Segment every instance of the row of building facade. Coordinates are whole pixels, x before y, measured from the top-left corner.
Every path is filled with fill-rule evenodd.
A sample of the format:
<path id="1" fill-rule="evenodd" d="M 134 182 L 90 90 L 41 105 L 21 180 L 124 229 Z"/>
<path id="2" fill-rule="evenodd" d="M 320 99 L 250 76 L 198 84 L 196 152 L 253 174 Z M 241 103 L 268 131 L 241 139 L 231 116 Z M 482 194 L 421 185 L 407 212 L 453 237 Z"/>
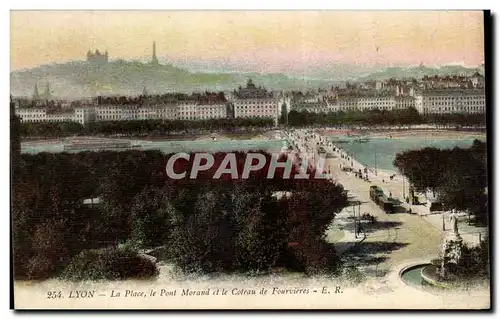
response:
<path id="1" fill-rule="evenodd" d="M 427 90 L 417 90 L 410 95 L 382 94 L 360 94 L 338 95 L 332 98 L 321 98 L 314 101 L 313 100 L 292 102 L 291 109 L 298 111 L 307 111 L 317 113 L 322 113 L 357 110 L 362 111 L 373 109 L 386 110 L 388 111 L 414 108 L 421 114 L 451 114 L 455 113 L 468 114 L 480 114 L 486 112 L 486 99 L 484 90 L 480 89 L 429 89 Z"/>
<path id="2" fill-rule="evenodd" d="M 84 124 L 95 121 L 115 121 L 152 119 L 173 120 L 199 120 L 229 118 L 247 118 L 251 117 L 272 118 L 276 124 L 284 108 L 288 113 L 292 110 L 319 113 L 346 111 L 378 109 L 383 110 L 399 110 L 414 108 L 421 114 L 480 114 L 486 112 L 486 101 L 484 89 L 455 89 L 457 88 L 412 90 L 411 95 L 395 94 L 389 91 L 381 91 L 375 92 L 368 90 L 342 92 L 329 96 L 322 93 L 316 96 L 269 92 L 262 87 L 257 87 L 250 79 L 245 87 L 233 91 L 227 100 L 222 92 L 216 93 L 194 94 L 190 96 L 175 95 L 171 96 L 130 99 L 122 98 L 105 98 L 93 101 L 79 102 L 71 107 L 16 107 L 16 114 L 20 116 L 22 122 L 63 122 L 72 121 Z"/>
<path id="3" fill-rule="evenodd" d="M 119 105 L 98 105 L 100 106 L 88 105 L 74 108 L 70 110 L 51 110 L 43 107 L 29 108 L 16 108 L 16 114 L 20 117 L 22 122 L 36 123 L 37 122 L 65 122 L 72 121 L 77 122 L 83 125 L 89 122 L 100 121 L 114 121 L 137 120 L 155 119 L 172 120 L 195 120 L 225 118 L 228 117 L 228 104 L 209 104 L 205 105 L 189 104 L 183 104 L 181 105 L 157 105 L 137 106 L 129 105 L 125 106 Z"/>
<path id="4" fill-rule="evenodd" d="M 207 93 L 203 95 L 180 96 L 174 100 L 170 95 L 162 98 L 153 97 L 147 98 L 129 99 L 125 101 L 121 99 L 105 98 L 92 101 L 87 101 L 76 106 L 65 108 L 30 107 L 16 107 L 16 114 L 20 116 L 22 122 L 62 122 L 73 121 L 83 124 L 95 121 L 117 121 L 155 119 L 170 120 L 199 120 L 241 117 L 251 117 L 272 118 L 277 125 L 283 99 L 282 96 L 268 91 L 261 87 L 256 87 L 250 79 L 245 87 L 233 92 L 229 101 L 221 94 Z"/>

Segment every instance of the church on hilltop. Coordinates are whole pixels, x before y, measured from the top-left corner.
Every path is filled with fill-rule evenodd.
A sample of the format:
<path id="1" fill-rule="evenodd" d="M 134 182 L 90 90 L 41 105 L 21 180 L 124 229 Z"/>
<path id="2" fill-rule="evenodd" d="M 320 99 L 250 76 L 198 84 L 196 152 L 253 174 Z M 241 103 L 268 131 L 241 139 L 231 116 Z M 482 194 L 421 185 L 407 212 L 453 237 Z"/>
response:
<path id="1" fill-rule="evenodd" d="M 97 48 L 93 53 L 91 50 L 88 50 L 87 55 L 87 62 L 92 65 L 97 65 L 97 66 L 109 64 L 107 63 L 109 62 L 108 51 L 106 50 L 103 55 Z M 150 63 L 150 64 L 155 65 L 159 65 L 159 62 L 156 53 L 156 42 L 153 42 L 153 48 L 152 57 Z"/>
<path id="2" fill-rule="evenodd" d="M 87 53 L 87 62 L 88 62 L 93 65 L 104 65 L 108 63 L 108 54 L 107 49 L 104 54 L 101 54 L 99 50 L 96 49 L 94 53 L 92 53 L 90 49 Z"/>
<path id="3" fill-rule="evenodd" d="M 33 95 L 32 97 L 34 101 L 49 100 L 52 98 L 52 93 L 51 91 L 49 82 L 46 83 L 45 91 L 41 94 L 39 93 L 38 88 L 38 83 L 35 83 Z"/>

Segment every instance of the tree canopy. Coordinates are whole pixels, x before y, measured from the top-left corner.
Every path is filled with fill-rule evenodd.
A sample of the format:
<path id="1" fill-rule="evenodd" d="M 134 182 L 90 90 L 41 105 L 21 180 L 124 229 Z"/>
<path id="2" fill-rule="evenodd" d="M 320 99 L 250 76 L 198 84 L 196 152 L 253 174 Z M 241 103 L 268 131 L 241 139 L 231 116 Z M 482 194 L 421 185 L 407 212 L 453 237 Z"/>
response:
<path id="1" fill-rule="evenodd" d="M 434 114 L 422 115 L 414 108 L 411 107 L 406 109 L 385 110 L 371 109 L 362 111 L 356 110 L 321 113 L 308 112 L 306 109 L 301 111 L 293 110 L 288 114 L 288 125 L 295 127 L 299 127 L 319 125 L 362 125 L 366 126 L 387 125 L 401 125 L 432 124 L 438 126 L 484 126 L 486 122 L 486 118 L 484 114 L 443 114 L 445 115 Z"/>
<path id="2" fill-rule="evenodd" d="M 267 167 L 251 173 L 248 179 L 213 178 L 213 171 L 204 172 L 196 179 L 170 180 L 165 171 L 167 161 L 172 155 L 159 152 L 130 150 L 121 152 L 104 151 L 100 152 L 22 154 L 19 178 L 13 183 L 13 241 L 15 278 L 34 278 L 41 279 L 61 274 L 72 278 L 99 271 L 106 277 L 110 269 L 91 270 L 79 269 L 90 258 L 105 262 L 92 250 L 117 248 L 120 244 L 131 244 L 135 249 L 162 246 L 167 247 L 169 259 L 184 271 L 223 272 L 230 271 L 263 271 L 279 266 L 311 272 L 334 268 L 339 264 L 335 254 L 323 241 L 324 232 L 339 211 L 347 204 L 347 196 L 342 186 L 325 179 L 314 179 L 314 170 L 310 171 L 310 179 L 283 179 L 280 172 L 272 179 L 267 179 Z M 111 258 L 123 256 L 120 251 L 107 250 L 102 253 Z M 244 162 L 246 154 L 239 151 L 236 155 L 239 166 Z M 227 154 L 217 152 L 215 168 Z M 151 269 L 123 273 L 142 273 L 155 274 Z M 136 266 L 138 261 L 127 251 L 126 255 Z M 84 199 L 98 199 L 95 204 L 85 204 Z M 183 164 L 188 171 L 192 168 L 190 162 Z M 290 242 L 299 244 L 293 248 L 288 247 Z M 64 271 L 70 264 L 73 270 Z M 269 159 L 271 155 L 261 151 Z"/>
<path id="3" fill-rule="evenodd" d="M 429 188 L 436 192 L 440 200 L 447 209 L 456 209 L 466 211 L 486 218 L 487 208 L 487 194 L 486 189 L 488 185 L 487 147 L 485 142 L 475 140 L 470 148 L 466 149 L 457 147 L 450 149 L 424 148 L 425 149 L 407 151 L 397 154 L 393 164 L 408 178 L 412 186 L 419 191 L 424 191 Z"/>
<path id="4" fill-rule="evenodd" d="M 21 137 L 60 137 L 78 135 L 104 135 L 111 136 L 115 135 L 138 136 L 160 136 L 177 133 L 192 133 L 218 131 L 233 131 L 262 128 L 270 128 L 274 126 L 274 121 L 272 118 L 250 117 L 252 118 L 237 118 L 233 119 L 227 118 L 199 120 L 158 120 L 154 119 L 144 120 L 106 121 L 89 122 L 85 126 L 76 122 L 52 122 L 30 123 L 21 123 L 20 130 Z"/>

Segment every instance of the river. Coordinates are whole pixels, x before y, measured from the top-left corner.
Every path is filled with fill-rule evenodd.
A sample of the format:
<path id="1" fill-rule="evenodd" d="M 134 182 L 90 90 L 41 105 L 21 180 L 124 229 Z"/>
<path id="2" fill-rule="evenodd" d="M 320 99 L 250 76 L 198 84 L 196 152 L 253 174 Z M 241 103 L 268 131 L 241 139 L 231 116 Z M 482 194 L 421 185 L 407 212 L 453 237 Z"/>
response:
<path id="1" fill-rule="evenodd" d="M 133 149 L 140 150 L 159 150 L 165 153 L 190 152 L 195 152 L 242 151 L 258 150 L 275 151 L 279 151 L 284 147 L 288 147 L 288 141 L 279 139 L 277 140 L 235 140 L 213 141 L 133 141 L 141 144 L 141 146 Z M 61 141 L 41 141 L 36 143 L 22 143 L 21 148 L 22 153 L 29 153 L 34 154 L 42 152 L 53 152 L 51 153 L 63 152 L 64 145 L 69 142 Z"/>
<path id="2" fill-rule="evenodd" d="M 396 154 L 408 150 L 413 150 L 428 147 L 434 147 L 442 149 L 447 149 L 456 147 L 465 148 L 469 148 L 473 144 L 474 138 L 460 139 L 431 139 L 423 137 L 410 137 L 402 139 L 380 138 L 370 138 L 368 142 L 354 142 L 354 138 L 342 137 L 341 140 L 350 142 L 346 143 L 336 143 L 339 139 L 335 138 L 331 138 L 332 141 L 345 151 L 352 154 L 355 159 L 360 163 L 366 166 L 375 167 L 375 162 L 377 168 L 389 171 L 397 171 L 393 164 Z"/>

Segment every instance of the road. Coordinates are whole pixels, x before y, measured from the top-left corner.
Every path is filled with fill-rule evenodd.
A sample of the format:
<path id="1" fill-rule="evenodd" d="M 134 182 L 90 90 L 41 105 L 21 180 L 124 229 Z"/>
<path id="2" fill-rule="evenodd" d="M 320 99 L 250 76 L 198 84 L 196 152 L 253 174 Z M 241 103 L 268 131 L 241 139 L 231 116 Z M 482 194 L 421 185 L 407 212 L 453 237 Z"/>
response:
<path id="1" fill-rule="evenodd" d="M 390 271 L 395 265 L 400 265 L 403 261 L 426 256 L 438 256 L 443 237 L 442 231 L 437 228 L 420 215 L 412 215 L 404 213 L 394 214 L 387 214 L 371 201 L 368 188 L 378 180 L 381 184 L 381 178 L 369 173 L 369 177 L 372 181 L 368 182 L 355 176 L 353 172 L 345 172 L 340 169 L 340 165 L 349 166 L 351 162 L 341 158 L 339 152 L 334 152 L 335 158 L 327 159 L 325 169 L 330 171 L 329 175 L 336 182 L 341 184 L 347 190 L 351 200 L 361 201 L 360 210 L 361 214 L 368 213 L 376 216 L 378 222 L 371 224 L 363 224 L 363 229 L 366 234 L 366 239 L 351 253 L 347 254 L 347 261 L 352 263 L 359 267 L 363 268 L 368 272 L 373 271 L 375 275 L 380 276 Z M 307 156 L 313 158 L 318 156 L 317 149 L 318 138 L 309 138 L 305 142 L 305 131 L 295 131 L 296 135 L 294 139 L 298 143 L 301 150 L 309 150 Z M 395 186 L 389 187 L 393 192 L 393 196 L 401 196 Z M 379 185 L 387 192 L 387 185 Z"/>

